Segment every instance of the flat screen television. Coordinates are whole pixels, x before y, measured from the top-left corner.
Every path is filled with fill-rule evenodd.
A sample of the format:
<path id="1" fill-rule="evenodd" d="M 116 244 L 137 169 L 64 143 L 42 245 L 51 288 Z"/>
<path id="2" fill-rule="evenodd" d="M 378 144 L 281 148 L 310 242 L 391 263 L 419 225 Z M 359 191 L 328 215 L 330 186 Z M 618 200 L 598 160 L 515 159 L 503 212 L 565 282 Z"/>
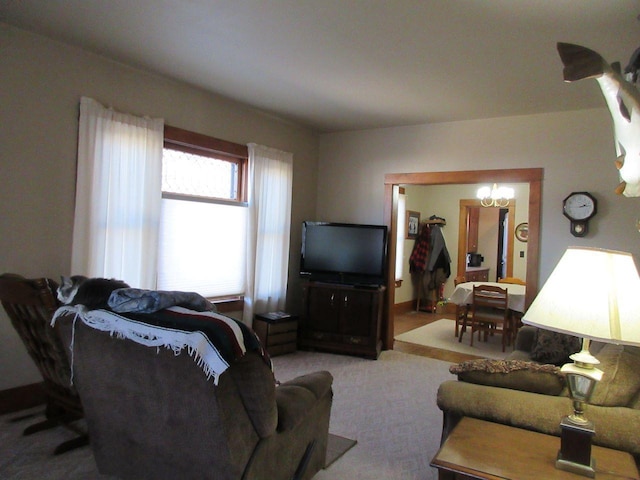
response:
<path id="1" fill-rule="evenodd" d="M 360 286 L 375 287 L 384 285 L 386 280 L 387 227 L 382 225 L 368 225 L 324 222 L 304 221 L 302 227 L 302 242 L 300 266 L 300 275 L 312 281 L 346 284 Z"/>

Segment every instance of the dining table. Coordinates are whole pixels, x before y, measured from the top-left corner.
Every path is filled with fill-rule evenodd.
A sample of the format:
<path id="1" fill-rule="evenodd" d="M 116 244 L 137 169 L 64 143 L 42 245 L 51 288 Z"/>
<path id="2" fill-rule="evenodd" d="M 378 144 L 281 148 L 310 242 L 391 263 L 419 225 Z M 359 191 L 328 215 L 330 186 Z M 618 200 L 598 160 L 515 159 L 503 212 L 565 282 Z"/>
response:
<path id="1" fill-rule="evenodd" d="M 450 298 L 451 302 L 458 305 L 470 305 L 473 301 L 473 290 L 474 286 L 485 285 L 497 286 L 507 290 L 507 301 L 509 309 L 515 312 L 524 313 L 525 309 L 526 286 L 517 284 L 494 282 L 464 282 L 457 285 Z"/>

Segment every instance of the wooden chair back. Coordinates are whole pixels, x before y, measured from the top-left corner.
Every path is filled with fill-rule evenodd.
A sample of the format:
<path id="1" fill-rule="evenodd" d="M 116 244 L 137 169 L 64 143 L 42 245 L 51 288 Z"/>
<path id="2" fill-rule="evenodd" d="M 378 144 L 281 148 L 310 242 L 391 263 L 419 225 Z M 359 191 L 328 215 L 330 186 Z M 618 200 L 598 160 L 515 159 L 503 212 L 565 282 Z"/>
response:
<path id="1" fill-rule="evenodd" d="M 71 370 L 65 347 L 51 324 L 52 317 L 59 305 L 56 295 L 57 283 L 47 278 L 28 279 L 16 274 L 7 273 L 0 276 L 0 300 L 11 322 L 43 378 L 43 387 L 46 397 L 46 420 L 29 427 L 23 433 L 28 434 L 60 425 L 67 425 L 83 417 L 83 408 L 77 392 L 71 384 Z M 77 438 L 63 443 L 56 448 L 53 453 L 60 453 L 89 443 L 85 434 Z"/>
<path id="2" fill-rule="evenodd" d="M 502 351 L 505 351 L 506 344 L 510 342 L 510 328 L 508 304 L 508 293 L 507 289 L 492 285 L 475 285 L 473 289 L 473 298 L 471 306 L 471 334 L 470 345 L 473 346 L 474 333 L 484 334 L 485 341 L 488 335 L 492 335 L 497 333 L 502 335 Z"/>

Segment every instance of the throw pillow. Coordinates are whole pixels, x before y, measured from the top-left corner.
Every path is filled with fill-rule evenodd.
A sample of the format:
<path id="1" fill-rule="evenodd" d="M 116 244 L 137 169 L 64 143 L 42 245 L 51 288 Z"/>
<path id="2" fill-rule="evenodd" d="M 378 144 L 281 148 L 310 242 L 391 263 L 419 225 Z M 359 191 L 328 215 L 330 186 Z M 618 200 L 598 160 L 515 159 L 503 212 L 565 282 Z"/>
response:
<path id="1" fill-rule="evenodd" d="M 538 329 L 531 352 L 531 359 L 538 362 L 548 364 L 561 365 L 570 361 L 569 356 L 581 350 L 581 340 L 577 337 L 546 330 Z"/>
<path id="2" fill-rule="evenodd" d="M 608 406 L 632 406 L 640 393 L 640 358 L 640 348 L 610 344 L 606 344 L 596 357 L 601 363 L 596 367 L 604 372 L 601 381 L 596 384 L 590 403 L 595 405 Z"/>
<path id="3" fill-rule="evenodd" d="M 557 396 L 561 393 L 565 385 L 564 378 L 560 373 L 560 368 L 554 365 L 518 360 L 502 360 L 480 359 L 467 361 L 450 367 L 450 373 L 457 374 L 460 381 L 478 384 Z"/>

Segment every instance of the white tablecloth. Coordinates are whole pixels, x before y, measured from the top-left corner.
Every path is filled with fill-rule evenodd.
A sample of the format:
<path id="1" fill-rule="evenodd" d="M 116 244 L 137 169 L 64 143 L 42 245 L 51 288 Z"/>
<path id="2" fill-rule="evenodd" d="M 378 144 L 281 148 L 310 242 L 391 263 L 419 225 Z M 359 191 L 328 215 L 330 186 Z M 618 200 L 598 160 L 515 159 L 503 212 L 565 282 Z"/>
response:
<path id="1" fill-rule="evenodd" d="M 522 285 L 506 283 L 490 282 L 466 282 L 457 285 L 450 299 L 451 302 L 460 305 L 471 304 L 473 299 L 473 287 L 479 285 L 491 285 L 507 289 L 508 301 L 508 306 L 511 310 L 524 313 L 525 309 L 526 286 Z"/>

